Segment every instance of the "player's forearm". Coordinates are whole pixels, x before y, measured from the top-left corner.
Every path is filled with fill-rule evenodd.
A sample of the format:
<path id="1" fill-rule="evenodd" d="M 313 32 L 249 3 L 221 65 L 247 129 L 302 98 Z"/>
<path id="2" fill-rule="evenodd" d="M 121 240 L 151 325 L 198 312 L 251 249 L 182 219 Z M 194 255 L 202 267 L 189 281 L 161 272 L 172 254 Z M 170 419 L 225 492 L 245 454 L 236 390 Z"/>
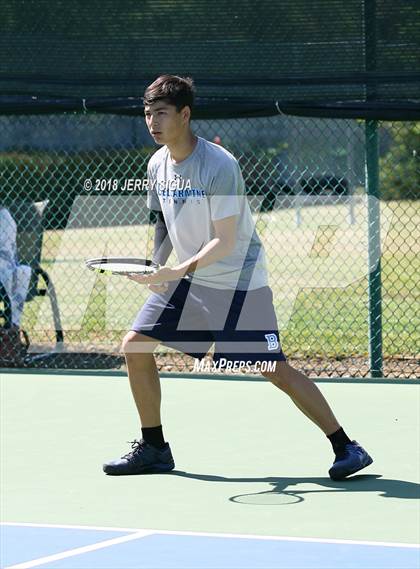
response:
<path id="1" fill-rule="evenodd" d="M 178 265 L 173 269 L 179 273 L 180 277 L 184 276 L 188 273 L 191 273 L 198 269 L 206 267 L 218 261 L 231 254 L 234 248 L 234 244 L 230 243 L 219 238 L 215 237 L 200 250 L 197 254 Z"/>
<path id="2" fill-rule="evenodd" d="M 172 250 L 172 244 L 168 234 L 167 226 L 166 226 L 162 212 L 157 212 L 157 220 L 155 225 L 154 242 L 154 248 L 153 255 L 152 259 L 154 263 L 163 266 L 166 262 Z"/>

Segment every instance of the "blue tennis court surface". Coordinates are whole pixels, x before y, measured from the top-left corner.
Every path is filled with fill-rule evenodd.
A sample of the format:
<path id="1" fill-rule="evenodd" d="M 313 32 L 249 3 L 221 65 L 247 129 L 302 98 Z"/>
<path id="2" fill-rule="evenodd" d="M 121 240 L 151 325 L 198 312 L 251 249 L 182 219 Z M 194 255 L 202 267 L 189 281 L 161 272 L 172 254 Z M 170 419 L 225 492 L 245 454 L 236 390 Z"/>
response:
<path id="1" fill-rule="evenodd" d="M 6 569 L 28 569 L 35 567 L 78 569 L 230 569 L 338 569 L 418 569 L 420 565 L 420 549 L 417 545 L 295 538 L 190 533 L 186 532 L 167 532 L 150 530 L 62 527 L 15 524 L 3 524 L 1 528 L 1 566 Z"/>

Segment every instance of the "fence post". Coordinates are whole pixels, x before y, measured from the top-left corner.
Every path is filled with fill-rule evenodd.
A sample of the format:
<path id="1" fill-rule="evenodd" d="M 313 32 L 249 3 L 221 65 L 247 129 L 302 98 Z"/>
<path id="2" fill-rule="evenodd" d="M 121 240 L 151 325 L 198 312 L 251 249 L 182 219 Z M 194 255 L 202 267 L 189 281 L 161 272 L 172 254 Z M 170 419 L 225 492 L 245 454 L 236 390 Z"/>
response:
<path id="1" fill-rule="evenodd" d="M 378 122 L 374 120 L 365 120 L 365 170 L 368 204 L 368 266 L 369 292 L 369 339 L 370 373 L 373 378 L 383 376 L 382 323 L 381 265 L 380 221 L 379 176 Z M 376 0 L 364 0 L 365 38 L 365 68 L 367 72 L 375 72 L 377 60 L 376 7 Z M 376 100 L 376 85 L 369 82 L 366 86 L 366 100 Z"/>
<path id="2" fill-rule="evenodd" d="M 376 120 L 367 120 L 365 127 L 365 161 L 368 204 L 368 247 L 369 311 L 369 348 L 371 377 L 383 377 L 382 326 L 381 262 L 380 223 L 379 176 L 378 137 Z"/>

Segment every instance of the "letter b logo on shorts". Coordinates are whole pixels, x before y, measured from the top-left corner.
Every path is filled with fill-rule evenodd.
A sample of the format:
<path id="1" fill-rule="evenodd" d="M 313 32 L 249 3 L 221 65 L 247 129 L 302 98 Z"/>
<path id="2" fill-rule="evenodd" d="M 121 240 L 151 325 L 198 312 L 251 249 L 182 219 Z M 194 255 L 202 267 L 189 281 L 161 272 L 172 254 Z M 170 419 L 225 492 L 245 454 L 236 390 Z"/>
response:
<path id="1" fill-rule="evenodd" d="M 279 344 L 278 339 L 276 334 L 266 334 L 265 337 L 267 341 L 269 351 L 275 350 L 279 348 Z"/>

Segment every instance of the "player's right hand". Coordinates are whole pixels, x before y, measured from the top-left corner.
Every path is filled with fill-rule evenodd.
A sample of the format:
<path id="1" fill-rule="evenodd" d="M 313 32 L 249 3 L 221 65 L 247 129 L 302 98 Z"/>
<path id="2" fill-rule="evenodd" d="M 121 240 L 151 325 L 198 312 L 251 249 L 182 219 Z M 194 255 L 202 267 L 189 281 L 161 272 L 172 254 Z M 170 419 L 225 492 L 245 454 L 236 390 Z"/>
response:
<path id="1" fill-rule="evenodd" d="M 168 283 L 166 282 L 158 284 L 149 284 L 148 287 L 152 292 L 157 293 L 163 293 L 167 291 L 168 289 Z"/>

